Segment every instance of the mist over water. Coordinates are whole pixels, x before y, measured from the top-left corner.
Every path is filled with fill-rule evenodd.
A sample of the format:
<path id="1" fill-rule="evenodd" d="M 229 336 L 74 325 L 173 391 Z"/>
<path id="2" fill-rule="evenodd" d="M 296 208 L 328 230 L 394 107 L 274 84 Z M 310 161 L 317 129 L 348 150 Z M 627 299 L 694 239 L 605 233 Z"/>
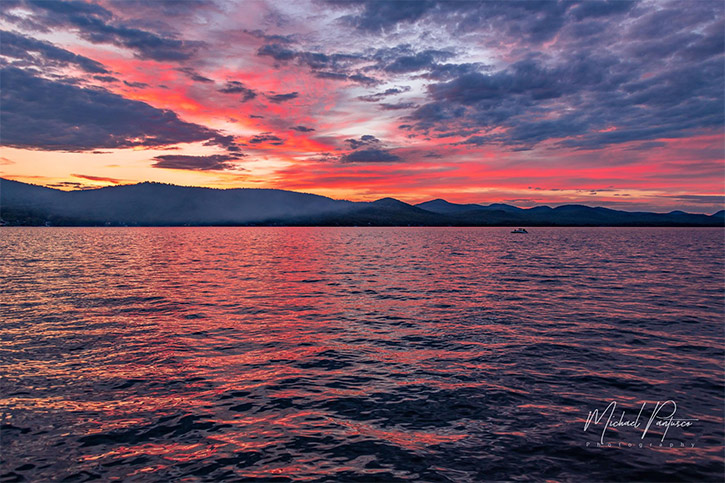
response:
<path id="1" fill-rule="evenodd" d="M 479 481 L 483 480 L 644 481 L 682 480 L 721 481 L 724 473 L 723 444 L 725 241 L 722 229 L 634 228 L 537 228 L 522 236 L 503 228 L 11 228 L 1 228 L 0 371 L 2 473 L 7 481 L 122 479 L 157 481 L 239 479 Z M 617 402 L 616 418 L 634 419 L 644 402 L 648 417 L 656 402 L 675 401 L 678 418 L 697 420 L 685 428 L 653 426 L 642 439 L 642 428 L 623 427 L 608 429 L 603 439 L 614 447 L 599 447 L 602 424 L 583 429 L 589 412 Z"/>

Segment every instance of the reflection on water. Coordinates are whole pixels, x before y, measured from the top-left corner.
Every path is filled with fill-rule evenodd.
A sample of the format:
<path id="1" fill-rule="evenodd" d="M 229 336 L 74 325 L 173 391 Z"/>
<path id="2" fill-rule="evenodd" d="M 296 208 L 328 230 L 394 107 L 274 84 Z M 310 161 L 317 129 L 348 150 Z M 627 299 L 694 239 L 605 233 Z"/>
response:
<path id="1" fill-rule="evenodd" d="M 2 472 L 7 480 L 136 478 L 145 480 L 279 478 L 348 480 L 397 479 L 444 481 L 533 479 L 572 480 L 721 480 L 723 476 L 723 232 L 718 229 L 623 229 L 541 228 L 520 236 L 503 228 L 1 228 L 2 282 L 0 349 L 2 432 Z M 605 440 L 625 447 L 596 448 L 602 429 L 582 431 L 589 412 L 615 401 L 633 419 L 643 402 L 676 401 L 678 418 L 698 419 L 688 428 L 670 428 L 661 448 L 662 428 L 653 427 L 643 440 L 641 428 L 608 429 Z"/>

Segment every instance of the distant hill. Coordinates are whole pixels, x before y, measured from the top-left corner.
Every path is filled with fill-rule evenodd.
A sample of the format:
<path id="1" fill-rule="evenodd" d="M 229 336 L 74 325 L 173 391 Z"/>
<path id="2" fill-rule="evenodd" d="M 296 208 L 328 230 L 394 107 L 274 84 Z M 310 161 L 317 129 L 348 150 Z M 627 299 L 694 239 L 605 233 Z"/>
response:
<path id="1" fill-rule="evenodd" d="M 150 183 L 66 192 L 8 180 L 0 179 L 0 217 L 10 224 L 43 224 L 47 221 L 52 224 L 65 225 L 228 225 L 264 223 L 296 217 L 329 214 L 347 210 L 353 204 L 316 195 L 269 189 L 234 189 L 224 190 Z"/>
<path id="2" fill-rule="evenodd" d="M 476 204 L 455 204 L 442 199 L 437 199 L 414 205 L 417 207 L 434 213 L 443 214 L 448 214 L 459 213 L 481 209 L 483 206 Z"/>
<path id="3" fill-rule="evenodd" d="M 390 197 L 371 202 L 349 202 L 316 195 L 271 189 L 216 189 L 178 186 L 156 183 L 146 183 L 67 192 L 0 178 L 0 217 L 6 225 L 129 226 L 226 225 L 415 226 L 724 226 L 725 211 L 710 216 L 680 212 L 662 213 L 630 212 L 578 205 L 567 205 L 554 208 L 543 206 L 525 209 L 503 204 L 482 205 L 449 203 L 441 198 L 413 206 Z"/>

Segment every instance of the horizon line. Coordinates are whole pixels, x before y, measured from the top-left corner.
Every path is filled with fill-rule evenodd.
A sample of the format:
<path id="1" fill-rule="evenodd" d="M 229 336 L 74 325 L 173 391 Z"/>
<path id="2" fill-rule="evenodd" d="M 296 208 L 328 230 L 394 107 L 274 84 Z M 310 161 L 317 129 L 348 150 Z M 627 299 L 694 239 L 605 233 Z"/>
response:
<path id="1" fill-rule="evenodd" d="M 697 215 L 713 216 L 725 210 L 725 204 L 721 209 L 711 213 L 703 212 L 696 213 L 679 210 L 672 210 L 668 212 L 633 210 L 610 208 L 605 206 L 571 202 L 563 203 L 537 204 L 524 207 L 502 202 L 493 202 L 486 205 L 481 202 L 465 203 L 457 203 L 451 202 L 442 197 L 438 197 L 415 203 L 402 201 L 392 196 L 386 196 L 372 200 L 355 200 L 336 198 L 311 192 L 274 188 L 237 187 L 229 188 L 222 188 L 179 184 L 155 181 L 141 181 L 134 183 L 121 183 L 104 186 L 69 189 L 65 190 L 56 187 L 14 180 L 0 176 L 0 181 L 9 181 L 66 193 L 76 192 L 93 191 L 104 189 L 135 186 L 145 184 L 153 184 L 181 188 L 202 189 L 219 191 L 252 190 L 279 191 L 317 196 L 337 201 L 344 201 L 354 203 L 372 203 L 387 199 L 391 199 L 407 205 L 416 207 L 421 204 L 437 201 L 442 201 L 449 204 L 461 206 L 466 205 L 478 205 L 482 207 L 489 207 L 493 205 L 502 205 L 524 210 L 529 210 L 535 208 L 547 207 L 552 209 L 564 206 L 582 206 L 590 208 L 597 208 L 630 213 L 649 213 L 660 214 L 683 213 Z"/>

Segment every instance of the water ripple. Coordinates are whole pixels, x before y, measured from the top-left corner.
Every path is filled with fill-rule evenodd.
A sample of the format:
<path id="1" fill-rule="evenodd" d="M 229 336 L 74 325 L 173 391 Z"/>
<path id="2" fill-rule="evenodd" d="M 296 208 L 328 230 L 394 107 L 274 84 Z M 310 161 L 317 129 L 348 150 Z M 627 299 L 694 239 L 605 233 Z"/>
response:
<path id="1" fill-rule="evenodd" d="M 721 481 L 723 476 L 723 392 L 724 237 L 720 229 L 537 229 L 524 238 L 493 228 L 1 228 L 2 286 L 0 338 L 2 481 L 121 479 L 152 481 L 186 480 L 419 481 L 659 481 L 668 480 Z M 688 428 L 670 428 L 661 448 L 661 427 L 640 438 L 643 430 L 624 427 L 607 429 L 606 439 L 616 447 L 596 447 L 602 429 L 583 431 L 588 412 L 615 401 L 633 419 L 642 403 L 676 400 L 678 417 L 698 419 Z"/>

